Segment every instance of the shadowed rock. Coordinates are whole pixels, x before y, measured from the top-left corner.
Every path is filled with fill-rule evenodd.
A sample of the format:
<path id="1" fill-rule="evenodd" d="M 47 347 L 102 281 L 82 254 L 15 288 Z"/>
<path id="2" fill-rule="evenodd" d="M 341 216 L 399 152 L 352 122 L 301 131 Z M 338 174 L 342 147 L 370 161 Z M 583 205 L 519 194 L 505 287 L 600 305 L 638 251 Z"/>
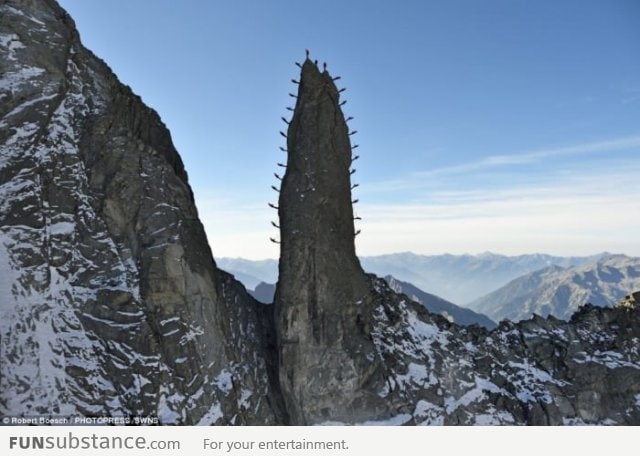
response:
<path id="1" fill-rule="evenodd" d="M 310 423 L 329 418 L 340 419 L 350 414 L 351 402 L 358 400 L 362 379 L 367 377 L 373 365 L 363 355 L 372 352 L 373 346 L 364 329 L 366 317 L 361 312 L 369 293 L 365 275 L 355 254 L 353 216 L 350 186 L 351 149 L 348 128 L 339 105 L 340 99 L 337 88 L 328 72 L 321 73 L 315 64 L 307 59 L 302 66 L 297 102 L 287 133 L 288 162 L 280 191 L 279 208 L 281 235 L 281 249 L 278 286 L 275 299 L 279 352 L 280 380 L 290 415 L 294 423 Z"/>
<path id="2" fill-rule="evenodd" d="M 114 75 L 107 66 L 82 45 L 72 19 L 54 0 L 1 0 L 0 5 L 0 341 L 0 416 L 74 415 L 111 416 L 157 416 L 161 423 L 195 424 L 232 423 L 262 424 L 279 422 L 279 400 L 272 393 L 269 378 L 275 378 L 271 318 L 233 278 L 216 268 L 181 160 L 160 117 Z"/>

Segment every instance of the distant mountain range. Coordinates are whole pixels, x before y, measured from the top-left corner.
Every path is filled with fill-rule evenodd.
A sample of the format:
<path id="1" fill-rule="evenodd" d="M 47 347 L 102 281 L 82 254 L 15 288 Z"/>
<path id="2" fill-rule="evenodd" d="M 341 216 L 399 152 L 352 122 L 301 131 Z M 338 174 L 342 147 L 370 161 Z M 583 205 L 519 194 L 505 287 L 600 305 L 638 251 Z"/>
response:
<path id="1" fill-rule="evenodd" d="M 441 297 L 446 300 L 461 305 L 465 305 L 494 291 L 521 276 L 550 266 L 571 267 L 592 261 L 607 255 L 606 253 L 588 257 L 560 257 L 543 254 L 532 254 L 516 256 L 510 256 L 488 253 L 477 255 L 435 255 L 427 256 L 407 252 L 378 256 L 360 257 L 364 270 L 382 276 L 390 275 L 399 280 L 411 283 L 420 289 Z M 249 289 L 254 289 L 260 282 L 275 283 L 278 277 L 278 261 L 270 259 L 255 261 L 238 258 L 219 258 L 215 260 L 219 267 L 231 273 Z"/>
<path id="2" fill-rule="evenodd" d="M 222 257 L 215 260 L 219 268 L 223 269 L 232 274 L 250 290 L 254 289 L 259 283 L 263 282 L 269 284 L 277 283 L 278 277 L 278 260 L 273 259 L 257 260 L 249 260 L 241 258 L 234 258 Z"/>
<path id="3" fill-rule="evenodd" d="M 534 313 L 543 316 L 552 315 L 566 320 L 581 306 L 588 302 L 598 306 L 611 306 L 633 291 L 640 289 L 640 258 L 605 253 L 587 257 L 560 257 L 542 254 L 508 256 L 489 253 L 477 255 L 446 255 L 427 256 L 410 253 L 400 253 L 359 258 L 365 270 L 383 276 L 391 276 L 391 287 L 421 302 L 433 312 L 447 315 L 460 324 L 469 324 L 479 317 L 459 312 L 466 308 L 488 319 L 475 321 L 485 327 L 504 319 L 517 321 L 531 317 Z M 274 260 L 253 261 L 244 259 L 219 258 L 218 265 L 235 275 L 258 300 L 271 302 L 274 286 L 268 284 L 277 282 L 278 261 Z M 450 306 L 455 312 L 439 307 L 437 301 Z"/>
<path id="4" fill-rule="evenodd" d="M 640 289 L 640 258 L 630 257 L 623 255 L 610 255 L 589 261 L 578 266 L 567 268 L 552 266 L 524 275 L 510 282 L 503 287 L 471 303 L 469 308 L 482 313 L 497 321 L 507 319 L 516 321 L 530 318 L 534 313 L 543 316 L 552 315 L 566 320 L 581 306 L 588 303 L 603 307 L 612 306 L 634 290 Z"/>
<path id="5" fill-rule="evenodd" d="M 376 273 L 381 276 L 389 275 L 413 284 L 421 289 L 463 306 L 501 287 L 510 281 L 525 274 L 553 265 L 568 267 L 578 265 L 597 257 L 559 257 L 543 254 L 532 254 L 516 256 L 508 256 L 491 253 L 476 255 L 441 255 L 427 256 L 410 253 L 395 254 L 360 258 L 365 271 Z"/>

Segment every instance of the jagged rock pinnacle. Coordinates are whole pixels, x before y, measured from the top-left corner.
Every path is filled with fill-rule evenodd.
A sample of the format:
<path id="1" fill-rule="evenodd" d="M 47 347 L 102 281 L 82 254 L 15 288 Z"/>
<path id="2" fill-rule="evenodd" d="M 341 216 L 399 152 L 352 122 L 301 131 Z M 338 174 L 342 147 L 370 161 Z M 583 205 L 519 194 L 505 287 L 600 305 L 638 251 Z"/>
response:
<path id="1" fill-rule="evenodd" d="M 348 128 L 339 105 L 339 94 L 328 72 L 321 73 L 310 60 L 306 60 L 302 69 L 296 107 L 287 132 L 287 143 L 288 157 L 287 172 L 283 179 L 279 203 L 281 220 L 289 230 L 287 242 L 294 244 L 298 242 L 308 243 L 312 241 L 315 246 L 338 251 L 342 261 L 347 260 L 346 267 L 352 267 L 362 272 L 355 254 L 354 239 L 353 211 L 351 206 L 350 177 L 351 151 Z"/>
<path id="2" fill-rule="evenodd" d="M 348 128 L 341 110 L 339 93 L 328 71 L 321 72 L 311 60 L 307 59 L 302 66 L 296 105 L 287 133 L 288 163 L 280 191 L 279 210 L 281 233 L 280 274 L 276 298 L 276 322 L 278 326 L 280 381 L 293 424 L 321 422 L 323 416 L 335 418 L 344 415 L 341 398 L 357 398 L 358 380 L 370 366 L 362 366 L 362 355 L 353 358 L 352 353 L 372 348 L 368 337 L 362 332 L 363 318 L 358 309 L 368 294 L 368 287 L 354 247 L 354 229 L 350 177 L 351 151 Z"/>

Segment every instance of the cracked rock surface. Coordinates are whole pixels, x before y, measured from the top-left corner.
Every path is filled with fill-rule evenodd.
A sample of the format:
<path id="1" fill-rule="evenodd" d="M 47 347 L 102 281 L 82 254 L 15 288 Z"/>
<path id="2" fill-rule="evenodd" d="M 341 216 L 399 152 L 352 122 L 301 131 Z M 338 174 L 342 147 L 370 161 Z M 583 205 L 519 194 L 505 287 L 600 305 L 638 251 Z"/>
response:
<path id="1" fill-rule="evenodd" d="M 279 420 L 278 400 L 272 397 L 268 372 L 272 363 L 265 341 L 270 328 L 263 318 L 263 310 L 236 280 L 217 269 L 195 206 L 184 167 L 160 118 L 114 76 L 107 66 L 82 46 L 72 19 L 52 0 L 0 1 L 0 292 L 0 414 L 27 415 L 159 416 L 162 423 L 272 423 Z"/>

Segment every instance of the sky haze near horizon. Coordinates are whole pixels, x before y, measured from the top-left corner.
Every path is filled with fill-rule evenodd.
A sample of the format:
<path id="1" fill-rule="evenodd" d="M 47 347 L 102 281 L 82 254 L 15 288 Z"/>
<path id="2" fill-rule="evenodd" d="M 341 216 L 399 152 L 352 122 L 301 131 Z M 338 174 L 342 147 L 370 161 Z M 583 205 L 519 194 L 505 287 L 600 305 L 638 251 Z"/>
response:
<path id="1" fill-rule="evenodd" d="M 640 60 L 640 2 L 633 0 L 596 1 L 463 0 L 443 1 L 273 1 L 63 0 L 59 1 L 75 20 L 84 44 L 106 62 L 165 122 L 183 159 L 215 257 L 278 258 L 278 248 L 268 240 L 278 234 L 269 224 L 277 215 L 266 205 L 278 198 L 269 186 L 277 184 L 273 175 L 284 156 L 278 147 L 284 145 L 278 131 L 286 128 L 279 117 L 291 115 L 284 107 L 293 105 L 288 93 L 297 90 L 290 80 L 299 76 L 294 61 L 303 61 L 305 47 L 346 86 L 344 114 L 355 117 L 350 126 L 359 132 L 351 140 L 359 144 L 354 197 L 359 199 L 357 252 L 364 255 L 411 251 L 422 254 L 495 252 L 509 254 L 541 252 L 559 255 L 586 255 L 607 251 L 640 256 Z"/>

